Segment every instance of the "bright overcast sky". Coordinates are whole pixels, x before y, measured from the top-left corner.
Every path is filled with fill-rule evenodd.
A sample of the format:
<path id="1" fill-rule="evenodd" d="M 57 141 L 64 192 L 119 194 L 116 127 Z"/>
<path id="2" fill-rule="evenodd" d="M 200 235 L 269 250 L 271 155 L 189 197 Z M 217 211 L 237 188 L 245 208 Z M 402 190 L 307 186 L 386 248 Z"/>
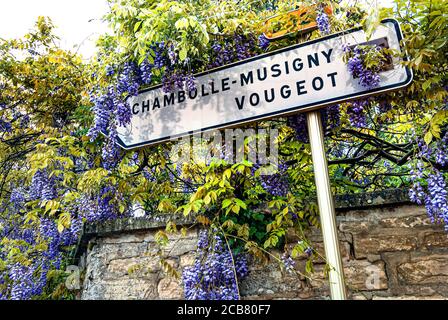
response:
<path id="1" fill-rule="evenodd" d="M 107 12 L 107 0 L 0 0 L 0 38 L 14 38 L 23 36 L 32 27 L 38 16 L 49 16 L 57 28 L 56 33 L 61 39 L 61 45 L 66 49 L 72 49 L 80 45 L 79 52 L 86 58 L 91 57 L 95 50 L 95 42 L 98 36 L 107 31 L 107 25 L 101 21 L 101 17 Z M 374 3 L 377 1 L 381 5 L 391 5 L 392 0 L 369 0 L 368 3 Z M 356 0 L 344 0 L 347 2 Z"/>
<path id="2" fill-rule="evenodd" d="M 101 18 L 107 11 L 107 0 L 0 0 L 0 38 L 12 38 L 21 37 L 31 29 L 38 16 L 46 16 L 50 17 L 57 28 L 55 32 L 61 40 L 62 47 L 66 49 L 72 49 L 76 46 L 80 45 L 79 52 L 86 58 L 92 56 L 95 49 L 95 42 L 98 36 L 107 31 L 107 24 L 101 22 Z"/>

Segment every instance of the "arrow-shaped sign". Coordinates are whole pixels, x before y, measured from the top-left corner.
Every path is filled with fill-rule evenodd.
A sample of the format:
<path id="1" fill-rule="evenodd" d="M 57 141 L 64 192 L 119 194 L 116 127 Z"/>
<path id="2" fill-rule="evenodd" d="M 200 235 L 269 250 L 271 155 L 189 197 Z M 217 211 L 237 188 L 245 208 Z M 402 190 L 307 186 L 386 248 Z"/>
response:
<path id="1" fill-rule="evenodd" d="M 196 75 L 197 88 L 189 92 L 180 90 L 170 93 L 164 93 L 160 85 L 141 91 L 137 96 L 127 98 L 133 112 L 130 125 L 118 128 L 119 143 L 124 149 L 129 149 L 165 141 L 200 131 L 223 128 L 303 111 L 307 111 L 342 102 L 404 87 L 412 81 L 412 71 L 401 64 L 398 57 L 393 59 L 387 70 L 380 73 L 380 85 L 373 89 L 368 89 L 358 84 L 358 79 L 353 78 L 343 60 L 343 45 L 351 46 L 367 42 L 365 33 L 361 27 L 285 48 L 205 72 Z M 371 41 L 385 43 L 389 48 L 401 52 L 400 43 L 402 36 L 397 20 L 387 19 L 378 26 L 371 37 Z"/>

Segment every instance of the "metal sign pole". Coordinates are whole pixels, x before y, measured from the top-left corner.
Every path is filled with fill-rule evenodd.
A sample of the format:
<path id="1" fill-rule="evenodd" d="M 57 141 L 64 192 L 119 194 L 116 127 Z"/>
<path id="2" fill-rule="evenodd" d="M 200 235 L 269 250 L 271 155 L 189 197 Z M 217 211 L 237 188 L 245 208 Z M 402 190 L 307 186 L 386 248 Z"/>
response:
<path id="1" fill-rule="evenodd" d="M 327 262 L 330 266 L 329 276 L 331 296 L 332 300 L 346 300 L 346 291 L 341 257 L 337 232 L 334 201 L 331 192 L 328 168 L 325 150 L 324 146 L 323 129 L 320 113 L 319 111 L 307 112 L 307 122 L 314 169 L 318 204 L 320 215 L 324 245 Z"/>

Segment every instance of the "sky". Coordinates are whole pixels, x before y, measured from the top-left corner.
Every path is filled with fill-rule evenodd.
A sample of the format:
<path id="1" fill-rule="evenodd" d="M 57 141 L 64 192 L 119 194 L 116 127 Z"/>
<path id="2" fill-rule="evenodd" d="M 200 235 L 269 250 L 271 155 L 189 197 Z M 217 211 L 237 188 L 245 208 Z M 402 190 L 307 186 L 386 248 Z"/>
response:
<path id="1" fill-rule="evenodd" d="M 61 40 L 60 43 L 63 48 L 75 51 L 79 48 L 78 52 L 82 54 L 86 59 L 92 56 L 95 51 L 95 42 L 99 35 L 105 33 L 108 29 L 107 24 L 101 21 L 101 17 L 108 11 L 107 0 L 0 0 L 0 37 L 5 39 L 22 37 L 25 34 L 32 28 L 38 16 L 46 16 L 50 17 L 57 28 L 55 32 Z"/>
<path id="2" fill-rule="evenodd" d="M 108 11 L 107 0 L 0 0 L 0 38 L 8 39 L 21 37 L 31 29 L 38 16 L 49 16 L 57 28 L 56 33 L 61 39 L 60 45 L 65 49 L 77 50 L 87 59 L 91 57 L 95 51 L 95 42 L 99 35 L 105 33 L 108 29 L 107 24 L 101 21 L 101 17 Z M 364 1 L 371 3 L 378 1 L 379 5 L 391 6 L 392 0 L 358 0 L 359 2 Z M 357 1 L 355 0 L 344 0 L 347 1 Z"/>

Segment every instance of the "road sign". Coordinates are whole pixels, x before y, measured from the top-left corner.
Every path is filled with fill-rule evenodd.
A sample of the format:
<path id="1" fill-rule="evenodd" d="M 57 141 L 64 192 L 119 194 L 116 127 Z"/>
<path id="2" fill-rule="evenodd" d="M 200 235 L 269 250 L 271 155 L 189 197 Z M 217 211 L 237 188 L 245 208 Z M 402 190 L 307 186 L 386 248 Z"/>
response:
<path id="1" fill-rule="evenodd" d="M 412 81 L 412 71 L 400 64 L 398 58 L 393 58 L 392 66 L 380 74 L 380 85 L 373 89 L 364 88 L 351 76 L 343 59 L 343 46 L 361 44 L 367 41 L 365 33 L 361 28 L 357 28 L 317 39 L 258 56 L 196 75 L 197 88 L 189 92 L 180 90 L 172 93 L 164 93 L 160 85 L 141 91 L 137 96 L 127 98 L 133 112 L 130 125 L 118 128 L 118 142 L 125 150 L 165 141 L 197 132 L 223 128 L 303 111 L 315 110 L 321 107 L 396 89 L 406 86 Z M 371 40 L 385 39 L 389 48 L 400 51 L 400 43 L 402 36 L 398 22 L 392 19 L 387 19 L 382 22 L 371 36 Z"/>

